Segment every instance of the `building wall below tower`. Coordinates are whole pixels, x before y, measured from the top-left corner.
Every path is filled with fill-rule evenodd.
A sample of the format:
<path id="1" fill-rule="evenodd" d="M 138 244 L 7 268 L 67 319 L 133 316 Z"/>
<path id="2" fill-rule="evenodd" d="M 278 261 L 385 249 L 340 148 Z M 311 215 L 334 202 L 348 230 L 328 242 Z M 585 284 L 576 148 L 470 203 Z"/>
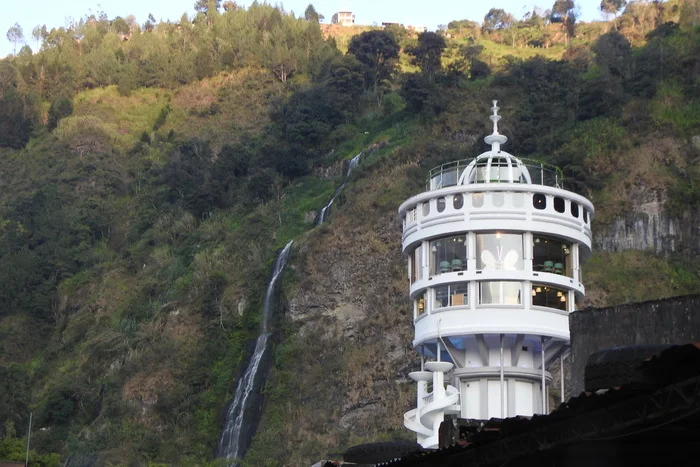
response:
<path id="1" fill-rule="evenodd" d="M 571 338 L 572 372 L 573 395 L 577 395 L 584 390 L 584 370 L 589 356 L 596 351 L 617 346 L 630 345 L 681 344 L 700 341 L 700 294 L 635 303 L 603 308 L 587 308 L 569 315 Z"/>

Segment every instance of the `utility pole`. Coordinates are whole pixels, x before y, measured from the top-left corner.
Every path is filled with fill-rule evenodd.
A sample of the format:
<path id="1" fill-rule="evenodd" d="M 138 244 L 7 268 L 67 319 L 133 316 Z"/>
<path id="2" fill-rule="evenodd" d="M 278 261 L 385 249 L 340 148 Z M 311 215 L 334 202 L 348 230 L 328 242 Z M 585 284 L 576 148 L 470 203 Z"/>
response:
<path id="1" fill-rule="evenodd" d="M 33 413 L 31 411 L 30 413 L 29 428 L 27 436 L 26 459 L 25 457 L 25 467 L 28 467 L 29 451 L 31 433 L 32 417 Z"/>

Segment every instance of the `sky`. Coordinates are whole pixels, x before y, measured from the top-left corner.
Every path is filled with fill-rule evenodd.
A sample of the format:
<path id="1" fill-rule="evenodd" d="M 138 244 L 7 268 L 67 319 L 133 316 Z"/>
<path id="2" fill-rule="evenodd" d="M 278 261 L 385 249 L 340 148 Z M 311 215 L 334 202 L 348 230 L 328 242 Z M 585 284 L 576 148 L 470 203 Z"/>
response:
<path id="1" fill-rule="evenodd" d="M 453 20 L 466 19 L 481 22 L 490 8 L 501 8 L 519 18 L 535 5 L 544 9 L 550 9 L 555 0 L 409 0 L 289 0 L 282 2 L 274 0 L 267 2 L 273 4 L 281 3 L 286 11 L 293 11 L 298 15 L 302 15 L 310 1 L 318 12 L 326 17 L 325 22 L 329 22 L 333 13 L 339 10 L 355 12 L 357 24 L 380 24 L 384 21 L 427 26 L 430 31 Z M 36 45 L 30 34 L 35 25 L 46 25 L 48 29 L 66 25 L 66 18 L 78 19 L 103 11 L 111 18 L 133 14 L 139 23 L 144 24 L 150 12 L 158 20 L 179 20 L 183 13 L 194 14 L 194 0 L 24 0 L 0 0 L 0 58 L 12 53 L 13 45 L 6 39 L 6 33 L 11 26 L 18 22 L 23 29 L 26 42 L 35 50 Z M 603 19 L 598 9 L 601 0 L 575 0 L 580 9 L 582 22 Z M 251 4 L 252 0 L 235 2 L 245 7 Z"/>

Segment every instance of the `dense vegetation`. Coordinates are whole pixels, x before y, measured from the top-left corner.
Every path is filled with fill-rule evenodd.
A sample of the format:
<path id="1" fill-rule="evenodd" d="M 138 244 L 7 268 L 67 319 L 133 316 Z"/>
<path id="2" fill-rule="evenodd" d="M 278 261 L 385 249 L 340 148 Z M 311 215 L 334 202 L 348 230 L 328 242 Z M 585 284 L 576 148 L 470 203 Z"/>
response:
<path id="1" fill-rule="evenodd" d="M 0 427 L 0 458 L 23 460 L 20 444 L 33 411 L 33 465 L 51 465 L 70 456 L 72 465 L 167 463 L 185 465 L 212 463 L 223 412 L 257 329 L 264 287 L 276 249 L 312 228 L 310 214 L 330 199 L 336 179 L 321 176 L 323 169 L 372 146 L 357 176 L 386 185 L 375 198 L 362 200 L 382 215 L 392 215 L 433 165 L 482 152 L 490 99 L 499 98 L 509 152 L 554 163 L 565 169 L 570 187 L 591 198 L 597 207 L 597 231 L 628 209 L 632 192 L 656 193 L 665 200 L 667 212 L 681 218 L 700 209 L 700 11 L 697 0 L 633 2 L 607 23 L 577 24 L 573 0 L 557 0 L 549 12 L 533 10 L 522 21 L 501 10 L 491 10 L 482 24 L 455 20 L 442 32 L 416 34 L 399 27 L 372 28 L 349 39 L 341 51 L 331 31 L 326 36 L 313 8 L 301 18 L 264 4 L 239 9 L 233 2 L 199 1 L 197 16 L 170 23 L 91 15 L 66 28 L 34 28 L 35 52 L 26 44 L 0 63 Z M 287 420 L 298 415 L 291 403 L 314 391 L 284 371 L 311 351 L 285 322 L 262 428 L 247 461 L 256 466 L 274 458 L 297 466 L 324 456 L 334 441 L 338 449 L 371 436 L 346 433 L 331 425 L 313 425 L 318 429 L 341 431 L 324 442 L 288 435 L 284 442 L 272 442 Z M 599 305 L 700 291 L 700 266 L 696 260 L 644 252 L 594 254 L 587 271 L 593 303 Z M 298 294 L 303 271 L 289 274 L 287 295 Z M 613 17 L 625 3 L 605 0 L 602 5 Z M 23 43 L 22 30 L 7 32 L 16 46 Z M 406 167 L 396 178 L 382 177 L 392 167 Z"/>

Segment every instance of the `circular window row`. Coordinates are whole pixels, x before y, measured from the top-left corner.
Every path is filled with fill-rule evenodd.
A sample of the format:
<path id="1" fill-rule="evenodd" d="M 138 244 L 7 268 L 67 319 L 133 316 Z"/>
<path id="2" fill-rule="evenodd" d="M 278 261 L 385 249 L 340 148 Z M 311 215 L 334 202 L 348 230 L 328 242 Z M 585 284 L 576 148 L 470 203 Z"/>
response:
<path id="1" fill-rule="evenodd" d="M 571 201 L 569 204 L 569 212 L 571 216 L 578 219 L 582 216 L 584 222 L 588 223 L 589 214 L 587 209 L 581 207 L 578 203 Z M 548 202 L 546 194 L 536 193 L 533 196 L 533 207 L 538 210 L 546 210 Z M 561 197 L 555 196 L 552 199 L 552 204 L 555 211 L 559 213 L 565 213 L 567 203 L 565 199 Z M 464 196 L 461 194 L 456 194 L 452 196 L 452 205 L 455 210 L 461 210 L 464 206 Z M 483 206 L 484 202 L 484 193 L 472 193 L 472 206 L 478 208 Z M 500 207 L 504 205 L 504 193 L 500 192 L 492 193 L 494 207 Z M 436 206 L 437 212 L 441 213 L 445 211 L 447 204 L 446 196 L 436 198 Z M 512 201 L 514 207 L 523 207 L 523 193 L 512 193 L 513 198 Z M 422 216 L 427 217 L 431 211 L 430 202 L 426 201 L 421 204 Z M 413 221 L 417 220 L 415 216 L 416 209 L 414 208 L 408 211 L 408 220 Z"/>
<path id="2" fill-rule="evenodd" d="M 538 210 L 545 210 L 547 207 L 547 196 L 540 193 L 533 194 L 533 207 Z M 587 209 L 579 207 L 579 204 L 572 201 L 570 204 L 570 214 L 575 218 L 579 218 L 581 210 L 583 211 L 583 221 L 587 223 L 588 221 L 588 213 Z M 562 213 L 566 213 L 566 203 L 565 199 L 557 196 L 553 197 L 553 207 L 556 212 Z"/>
<path id="3" fill-rule="evenodd" d="M 464 198 L 462 194 L 456 194 L 452 196 L 453 209 L 458 210 L 463 208 L 464 204 Z M 445 197 L 438 197 L 436 203 L 437 211 L 441 213 L 445 210 L 447 202 Z M 423 216 L 429 215 L 430 211 L 430 202 L 426 202 L 422 204 L 422 210 Z"/>
<path id="4" fill-rule="evenodd" d="M 429 310 L 434 311 L 449 307 L 469 307 L 468 282 L 459 282 L 429 288 L 415 299 L 416 318 Z M 477 285 L 477 305 L 503 305 L 516 306 L 523 305 L 522 291 L 525 286 L 519 282 L 507 281 L 479 281 Z M 531 284 L 531 299 L 530 304 L 535 307 L 552 308 L 564 311 L 569 311 L 568 298 L 568 290 L 541 284 Z"/>

